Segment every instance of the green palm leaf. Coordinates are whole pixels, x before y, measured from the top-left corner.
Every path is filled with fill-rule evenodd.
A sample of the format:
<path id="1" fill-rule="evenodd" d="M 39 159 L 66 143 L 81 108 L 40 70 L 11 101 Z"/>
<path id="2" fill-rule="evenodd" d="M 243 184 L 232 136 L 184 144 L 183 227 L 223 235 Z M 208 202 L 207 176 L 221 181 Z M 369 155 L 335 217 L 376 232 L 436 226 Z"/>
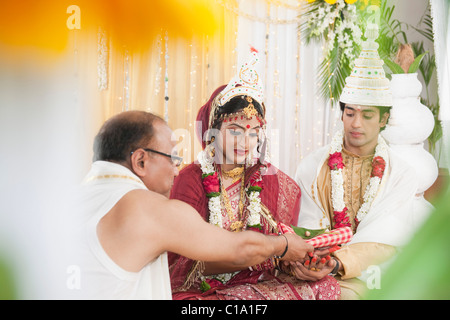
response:
<path id="1" fill-rule="evenodd" d="M 392 72 L 392 73 L 397 74 L 403 74 L 404 72 L 404 71 L 401 67 L 401 66 L 394 62 L 388 59 L 383 59 L 383 60 L 386 65 Z"/>
<path id="2" fill-rule="evenodd" d="M 320 94 L 324 99 L 329 100 L 333 105 L 338 103 L 339 98 L 345 85 L 345 79 L 350 75 L 351 71 L 350 63 L 342 54 L 341 50 L 337 44 L 335 46 L 319 65 L 318 72 L 320 87 Z"/>
<path id="3" fill-rule="evenodd" d="M 409 25 L 414 29 L 418 32 L 418 33 L 422 35 L 431 42 L 434 42 L 433 27 L 433 21 L 431 17 L 431 10 L 430 3 L 428 3 L 427 7 L 422 17 L 419 21 L 417 25 L 415 26 Z"/>
<path id="4" fill-rule="evenodd" d="M 395 4 L 391 7 L 387 6 L 387 1 L 382 1 L 380 8 L 380 21 L 379 36 L 377 40 L 380 46 L 378 51 L 381 58 L 384 59 L 394 57 L 398 49 L 400 43 L 408 43 L 406 34 L 403 30 L 403 26 L 407 26 L 406 24 L 401 22 L 397 19 L 392 18 L 395 8 Z"/>
<path id="5" fill-rule="evenodd" d="M 418 69 L 423 57 L 428 53 L 428 52 L 429 51 L 425 52 L 416 57 L 412 64 L 410 66 L 408 70 L 408 73 L 413 73 L 417 72 Z"/>

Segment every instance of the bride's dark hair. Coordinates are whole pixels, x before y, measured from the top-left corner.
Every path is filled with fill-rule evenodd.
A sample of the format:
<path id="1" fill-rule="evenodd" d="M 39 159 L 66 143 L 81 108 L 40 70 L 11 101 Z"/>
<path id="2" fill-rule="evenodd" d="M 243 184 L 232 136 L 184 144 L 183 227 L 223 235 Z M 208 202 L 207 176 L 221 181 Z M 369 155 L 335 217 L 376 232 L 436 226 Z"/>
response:
<path id="1" fill-rule="evenodd" d="M 229 114 L 236 113 L 245 108 L 251 103 L 246 100 L 247 95 L 241 95 L 234 97 L 227 102 L 222 106 L 218 108 L 215 116 L 215 120 L 212 125 L 212 128 L 220 130 L 222 122 L 221 117 Z M 253 99 L 252 103 L 261 118 L 264 118 L 263 108 L 260 103 Z"/>

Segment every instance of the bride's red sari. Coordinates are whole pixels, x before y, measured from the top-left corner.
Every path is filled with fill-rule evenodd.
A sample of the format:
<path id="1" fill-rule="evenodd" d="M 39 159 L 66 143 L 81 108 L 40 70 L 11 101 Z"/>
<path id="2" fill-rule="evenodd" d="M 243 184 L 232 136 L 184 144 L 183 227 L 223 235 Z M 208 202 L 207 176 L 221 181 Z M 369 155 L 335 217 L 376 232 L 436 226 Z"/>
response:
<path id="1" fill-rule="evenodd" d="M 327 276 L 319 281 L 313 282 L 302 281 L 286 274 L 277 272 L 270 264 L 264 264 L 243 270 L 237 273 L 227 282 L 209 281 L 211 287 L 208 291 L 201 287 L 203 280 L 202 273 L 204 266 L 203 262 L 191 260 L 185 257 L 170 253 L 168 253 L 173 299 L 266 299 L 270 300 L 287 299 L 339 299 L 340 289 L 338 282 L 332 277 Z M 301 193 L 299 187 L 293 179 L 269 164 L 267 168 L 271 174 L 262 174 L 263 189 L 260 193 L 262 203 L 270 213 L 276 223 L 281 222 L 287 225 L 297 224 Z M 202 181 L 202 172 L 199 164 L 193 163 L 181 170 L 180 174 L 175 179 L 171 194 L 171 199 L 178 199 L 189 204 L 198 211 L 205 221 L 209 221 L 208 197 L 205 192 Z M 209 121 L 212 103 L 215 97 L 227 86 L 223 85 L 215 90 L 208 101 L 199 111 L 197 118 L 196 133 L 204 150 L 206 146 L 205 133 L 209 128 Z M 233 184 L 226 189 L 233 212 L 237 212 L 240 196 L 241 180 Z M 261 164 L 259 163 L 245 170 L 244 184 L 247 186 L 255 174 L 259 172 Z M 224 206 L 222 204 L 223 227 L 229 230 L 231 222 L 227 217 Z M 261 219 L 262 232 L 267 233 L 274 232 L 265 219 Z M 248 213 L 244 208 L 244 214 Z M 204 239 L 206 243 L 210 239 Z"/>
<path id="2" fill-rule="evenodd" d="M 202 281 L 201 274 L 203 264 L 169 252 L 169 265 L 173 295 L 173 299 L 268 299 L 272 300 L 285 299 L 338 299 L 340 292 L 339 284 L 334 278 L 328 276 L 316 282 L 311 282 L 299 280 L 284 273 L 275 272 L 274 268 L 257 271 L 264 268 L 245 269 L 239 272 L 224 284 L 217 281 L 210 282 L 211 288 L 203 293 L 201 287 Z M 261 203 L 267 207 L 276 222 L 281 222 L 287 225 L 297 224 L 301 193 L 297 184 L 288 176 L 279 170 L 274 174 L 262 176 L 264 188 L 261 192 Z M 202 183 L 202 173 L 199 165 L 194 163 L 183 169 L 175 180 L 171 195 L 171 199 L 178 199 L 189 204 L 198 211 L 205 221 L 209 221 L 208 201 Z M 237 181 L 226 189 L 233 209 L 237 209 L 241 182 Z M 258 164 L 246 170 L 245 179 L 245 186 L 260 165 Z M 263 232 L 268 234 L 271 230 L 267 224 L 262 223 Z M 229 229 L 230 221 L 224 220 L 223 227 Z M 275 168 L 269 165 L 271 169 Z"/>

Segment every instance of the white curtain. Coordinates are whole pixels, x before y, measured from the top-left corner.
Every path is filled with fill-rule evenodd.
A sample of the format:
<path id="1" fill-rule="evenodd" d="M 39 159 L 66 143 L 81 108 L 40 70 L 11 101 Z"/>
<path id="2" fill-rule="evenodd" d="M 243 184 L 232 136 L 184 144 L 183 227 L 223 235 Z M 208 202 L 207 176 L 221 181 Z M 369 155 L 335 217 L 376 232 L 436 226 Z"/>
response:
<path id="1" fill-rule="evenodd" d="M 433 21 L 434 43 L 436 60 L 440 109 L 440 113 L 439 117 L 442 122 L 443 130 L 443 138 L 444 152 L 442 152 L 444 160 L 444 166 L 450 168 L 450 101 L 450 37 L 450 2 L 447 0 L 431 0 L 431 12 Z"/>
<path id="2" fill-rule="evenodd" d="M 299 27 L 301 20 L 299 7 L 303 2 L 292 0 L 277 1 L 257 0 L 241 0 L 235 10 L 239 17 L 238 26 L 237 51 L 237 66 L 239 66 L 248 58 L 250 45 L 258 49 L 261 60 L 259 72 L 262 78 L 265 88 L 265 102 L 267 110 L 268 132 L 270 142 L 271 162 L 293 178 L 300 160 L 310 152 L 330 142 L 331 136 L 339 124 L 340 111 L 338 107 L 333 108 L 322 100 L 318 94 L 316 76 L 322 53 L 321 44 L 313 44 L 305 45 L 301 38 Z"/>

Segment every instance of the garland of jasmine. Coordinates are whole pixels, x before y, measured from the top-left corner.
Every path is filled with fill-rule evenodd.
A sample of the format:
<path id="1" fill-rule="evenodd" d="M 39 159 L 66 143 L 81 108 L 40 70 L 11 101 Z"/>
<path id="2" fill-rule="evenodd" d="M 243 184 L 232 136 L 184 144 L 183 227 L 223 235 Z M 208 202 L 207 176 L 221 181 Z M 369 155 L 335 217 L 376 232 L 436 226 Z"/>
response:
<path id="1" fill-rule="evenodd" d="M 202 181 L 206 195 L 209 199 L 208 206 L 210 212 L 209 221 L 210 224 L 223 228 L 221 203 L 220 198 L 220 185 L 219 178 L 214 166 L 213 160 L 207 146 L 207 148 L 199 153 L 198 158 L 202 172 Z M 247 219 L 247 227 L 261 229 L 261 222 L 260 218 L 261 210 L 261 202 L 260 193 L 262 189 L 262 180 L 259 170 L 257 175 L 250 180 L 250 186 L 246 190 L 249 200 L 249 204 L 247 208 L 249 212 Z"/>
<path id="2" fill-rule="evenodd" d="M 210 224 L 223 228 L 221 201 L 220 200 L 220 183 L 217 171 L 215 169 L 213 159 L 210 155 L 212 146 L 208 145 L 205 149 L 199 153 L 198 158 L 202 172 L 202 182 L 207 197 L 209 198 L 208 203 L 208 208 L 210 212 L 209 219 Z M 249 201 L 248 209 L 249 213 L 247 220 L 247 227 L 261 229 L 261 222 L 260 218 L 261 210 L 261 202 L 260 193 L 262 190 L 262 181 L 260 171 L 258 171 L 258 174 L 250 180 L 250 186 L 246 190 Z M 228 282 L 237 272 L 229 273 L 225 273 L 207 277 L 202 277 L 201 289 L 203 292 L 209 290 L 212 284 L 217 282 L 224 283 Z"/>
<path id="3" fill-rule="evenodd" d="M 342 157 L 343 131 L 339 131 L 333 138 L 331 143 L 328 162 L 331 172 L 332 196 L 332 202 L 334 214 L 333 219 L 335 223 L 334 228 L 338 228 L 347 226 L 351 228 L 351 224 L 347 208 L 344 201 L 344 188 L 343 171 L 344 165 Z M 364 201 L 357 213 L 355 218 L 356 226 L 362 221 L 367 214 L 378 191 L 385 169 L 388 158 L 388 146 L 380 134 L 372 163 L 372 171 L 370 181 L 366 188 L 363 199 Z"/>

